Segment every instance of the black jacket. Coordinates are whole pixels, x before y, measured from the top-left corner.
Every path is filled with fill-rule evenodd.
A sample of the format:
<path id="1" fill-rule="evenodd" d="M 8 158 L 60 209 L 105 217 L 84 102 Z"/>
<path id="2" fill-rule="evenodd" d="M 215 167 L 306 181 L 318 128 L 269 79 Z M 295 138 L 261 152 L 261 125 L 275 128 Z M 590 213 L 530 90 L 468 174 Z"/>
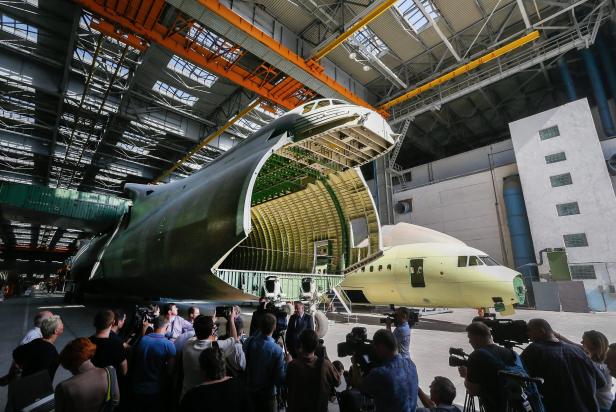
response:
<path id="1" fill-rule="evenodd" d="M 299 340 L 299 336 L 304 330 L 309 329 L 314 330 L 314 326 L 313 317 L 305 312 L 301 318 L 296 314 L 292 315 L 289 320 L 286 335 L 286 345 L 289 351 L 293 357 L 296 357 L 297 352 L 299 349 L 300 344 Z"/>

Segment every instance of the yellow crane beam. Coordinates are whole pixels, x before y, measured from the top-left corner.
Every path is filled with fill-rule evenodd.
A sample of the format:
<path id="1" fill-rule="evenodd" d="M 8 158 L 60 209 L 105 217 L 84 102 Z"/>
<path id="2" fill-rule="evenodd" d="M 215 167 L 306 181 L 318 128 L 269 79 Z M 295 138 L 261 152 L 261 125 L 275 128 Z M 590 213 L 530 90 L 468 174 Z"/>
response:
<path id="1" fill-rule="evenodd" d="M 399 0 L 385 0 L 380 4 L 355 23 L 348 29 L 330 42 L 321 48 L 312 56 L 312 60 L 317 61 L 327 55 L 350 37 L 354 33 L 371 22 L 378 17 Z"/>
<path id="2" fill-rule="evenodd" d="M 228 128 L 232 126 L 244 116 L 258 106 L 262 101 L 258 97 L 255 101 L 239 112 L 219 129 L 206 137 L 197 145 L 171 167 L 164 172 L 151 183 L 158 183 L 170 175 L 179 167 L 188 160 L 196 153 L 207 145 L 212 141 L 222 135 Z"/>
<path id="3" fill-rule="evenodd" d="M 378 107 L 381 110 L 388 110 L 392 107 L 408 100 L 426 91 L 442 84 L 452 79 L 470 71 L 490 61 L 514 50 L 522 46 L 535 40 L 540 36 L 539 31 L 534 31 L 470 62 L 463 65 L 458 68 L 443 75 L 402 95 L 387 102 Z"/>

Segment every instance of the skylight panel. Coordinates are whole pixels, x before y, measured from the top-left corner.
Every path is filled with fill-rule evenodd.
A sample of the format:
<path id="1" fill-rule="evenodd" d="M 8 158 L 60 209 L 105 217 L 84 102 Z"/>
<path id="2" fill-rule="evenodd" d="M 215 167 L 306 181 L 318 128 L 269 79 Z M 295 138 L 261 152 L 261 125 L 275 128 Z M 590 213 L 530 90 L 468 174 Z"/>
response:
<path id="1" fill-rule="evenodd" d="M 389 50 L 382 40 L 381 40 L 369 27 L 365 26 L 360 29 L 354 34 L 354 38 L 356 42 L 363 46 L 368 52 L 377 57 L 381 55 Z"/>
<path id="2" fill-rule="evenodd" d="M 22 123 L 31 124 L 33 124 L 35 121 L 34 117 L 24 114 L 6 110 L 2 108 L 0 108 L 0 117 L 7 119 L 8 119 Z"/>
<path id="3" fill-rule="evenodd" d="M 211 52 L 222 57 L 226 60 L 232 63 L 236 61 L 239 57 L 240 53 L 237 47 L 223 38 L 212 32 L 197 24 L 193 24 L 189 30 L 188 34 L 188 38 L 198 43 L 206 48 Z"/>
<path id="4" fill-rule="evenodd" d="M 192 63 L 181 58 L 176 55 L 174 55 L 169 62 L 167 66 L 170 69 L 207 87 L 211 87 L 218 78 L 219 77 L 197 66 Z"/>
<path id="5" fill-rule="evenodd" d="M 400 0 L 394 5 L 398 11 L 404 18 L 414 31 L 418 33 L 427 27 L 429 23 L 428 19 L 417 6 L 413 0 Z M 420 0 L 426 12 L 431 16 L 433 20 L 437 20 L 439 16 L 438 10 L 434 5 L 431 0 Z"/>
<path id="6" fill-rule="evenodd" d="M 152 89 L 160 94 L 173 99 L 179 102 L 188 106 L 192 107 L 198 99 L 197 97 L 192 95 L 187 92 L 172 86 L 158 80 L 154 85 Z"/>
<path id="7" fill-rule="evenodd" d="M 36 43 L 38 38 L 38 28 L 34 26 L 23 23 L 17 20 L 10 16 L 6 15 L 1 15 L 0 20 L 0 29 L 6 32 L 14 35 L 18 37 L 31 42 Z"/>
<path id="8" fill-rule="evenodd" d="M 236 125 L 243 128 L 253 132 L 258 130 L 262 127 L 261 126 L 255 122 L 246 118 L 240 118 L 236 123 Z"/>
<path id="9" fill-rule="evenodd" d="M 122 142 L 117 142 L 117 147 L 126 151 L 140 155 L 148 155 L 150 151 L 150 150 L 142 148 L 133 144 L 126 143 Z"/>

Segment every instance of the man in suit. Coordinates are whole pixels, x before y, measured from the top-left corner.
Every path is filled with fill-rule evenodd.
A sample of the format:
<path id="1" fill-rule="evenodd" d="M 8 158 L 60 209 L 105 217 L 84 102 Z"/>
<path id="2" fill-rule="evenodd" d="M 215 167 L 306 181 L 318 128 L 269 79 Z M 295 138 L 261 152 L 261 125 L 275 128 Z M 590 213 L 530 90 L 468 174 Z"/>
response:
<path id="1" fill-rule="evenodd" d="M 295 313 L 290 317 L 286 334 L 286 343 L 287 349 L 293 358 L 297 358 L 300 345 L 299 335 L 306 329 L 314 330 L 314 324 L 312 316 L 305 313 L 304 303 L 298 301 L 294 302 Z"/>

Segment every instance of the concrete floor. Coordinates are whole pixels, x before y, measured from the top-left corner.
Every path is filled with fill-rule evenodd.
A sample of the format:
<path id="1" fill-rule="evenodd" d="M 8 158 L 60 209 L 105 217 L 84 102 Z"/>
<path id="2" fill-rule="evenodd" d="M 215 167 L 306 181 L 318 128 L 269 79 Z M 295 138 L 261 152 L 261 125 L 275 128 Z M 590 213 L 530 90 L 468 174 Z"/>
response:
<path id="1" fill-rule="evenodd" d="M 474 310 L 458 309 L 450 313 L 445 313 L 423 318 L 412 331 L 411 348 L 412 358 L 417 366 L 421 387 L 427 391 L 428 386 L 433 377 L 438 375 L 450 377 L 458 389 L 457 403 L 462 403 L 464 398 L 463 380 L 458 377 L 457 370 L 448 366 L 448 348 L 453 347 L 462 347 L 467 351 L 471 351 L 463 328 L 476 314 Z M 92 320 L 95 313 L 102 306 L 98 304 L 74 305 L 63 305 L 61 297 L 37 296 L 28 298 L 13 298 L 0 303 L 0 319 L 2 319 L 2 330 L 0 336 L 0 374 L 4 374 L 10 365 L 12 351 L 25 333 L 31 326 L 33 314 L 40 310 L 46 308 L 61 316 L 66 328 L 57 345 L 59 350 L 69 341 L 77 337 L 89 336 L 93 333 Z M 519 311 L 511 318 L 528 320 L 535 317 L 541 317 L 547 319 L 557 331 L 575 341 L 579 341 L 583 332 L 592 329 L 602 331 L 612 343 L 616 341 L 616 313 L 583 314 L 529 311 Z M 344 341 L 346 335 L 355 326 L 366 326 L 370 338 L 379 327 L 377 318 L 363 318 L 359 319 L 362 323 L 330 320 L 329 331 L 325 339 L 328 354 L 332 360 L 337 359 L 337 343 Z M 56 384 L 71 375 L 60 366 L 55 378 Z M 0 388 L 0 409 L 6 403 L 6 388 Z M 350 357 L 340 359 L 347 368 L 350 364 Z M 246 317 L 246 329 L 248 326 L 250 317 Z"/>

